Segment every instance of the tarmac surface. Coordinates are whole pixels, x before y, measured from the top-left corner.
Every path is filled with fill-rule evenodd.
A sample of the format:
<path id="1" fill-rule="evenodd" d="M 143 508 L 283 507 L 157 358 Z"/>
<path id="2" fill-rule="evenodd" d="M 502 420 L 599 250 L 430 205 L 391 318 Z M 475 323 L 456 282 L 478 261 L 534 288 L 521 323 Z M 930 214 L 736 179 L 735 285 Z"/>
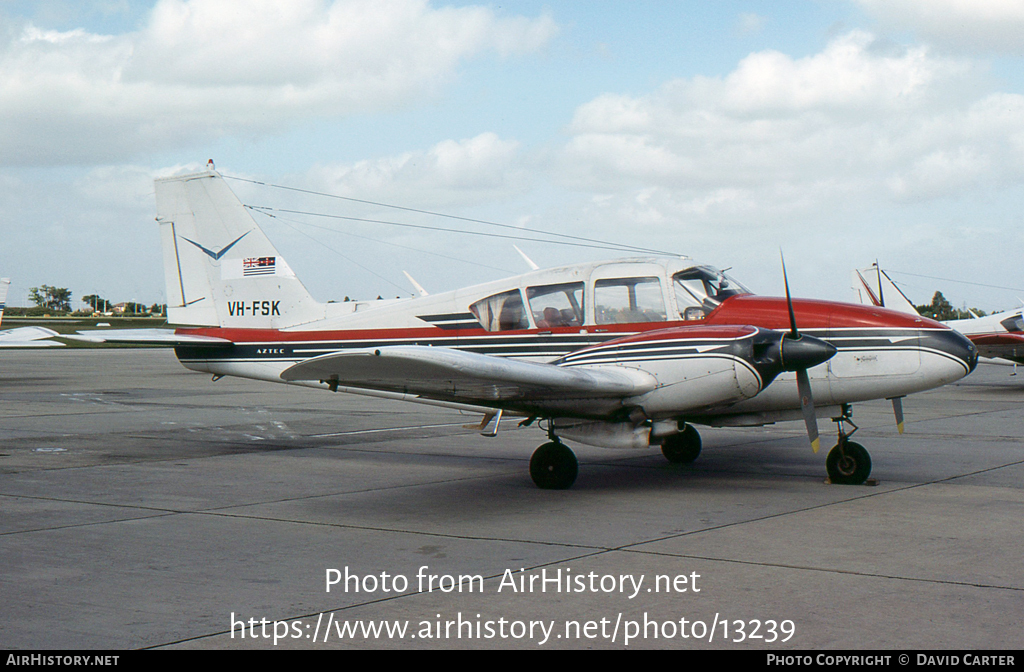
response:
<path id="1" fill-rule="evenodd" d="M 266 648 L 492 648 L 887 649 L 1018 649 L 1024 624 L 1024 375 L 1012 377 L 1010 367 L 984 365 L 960 383 L 904 399 L 908 432 L 898 437 L 888 401 L 855 406 L 856 437 L 872 454 L 874 487 L 826 484 L 823 452 L 813 455 L 800 422 L 750 429 L 701 429 L 705 451 L 694 465 L 671 465 L 655 450 L 635 452 L 573 446 L 580 460 L 580 478 L 568 491 L 540 491 L 528 477 L 528 461 L 544 432 L 506 422 L 496 439 L 463 427 L 480 418 L 425 406 L 226 378 L 217 382 L 182 368 L 167 349 L 5 351 L 0 377 L 0 649 Z M 822 419 L 823 445 L 834 429 Z"/>

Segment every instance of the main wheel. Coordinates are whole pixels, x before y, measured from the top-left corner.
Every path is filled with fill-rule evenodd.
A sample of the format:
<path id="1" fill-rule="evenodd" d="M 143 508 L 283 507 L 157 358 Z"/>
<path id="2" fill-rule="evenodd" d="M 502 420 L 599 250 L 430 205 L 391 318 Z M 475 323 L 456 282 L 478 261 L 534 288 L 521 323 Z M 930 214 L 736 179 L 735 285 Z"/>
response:
<path id="1" fill-rule="evenodd" d="M 534 453 L 530 462 L 530 475 L 536 485 L 543 489 L 566 489 L 572 486 L 578 474 L 578 463 L 573 451 L 560 442 L 550 442 L 540 446 Z"/>
<path id="2" fill-rule="evenodd" d="M 827 473 L 832 483 L 859 485 L 866 481 L 871 471 L 871 459 L 865 448 L 858 443 L 847 441 L 842 449 L 839 444 L 829 452 L 826 462 Z"/>
<path id="3" fill-rule="evenodd" d="M 701 438 L 697 430 L 691 425 L 687 424 L 680 433 L 666 437 L 662 445 L 662 452 L 666 459 L 673 463 L 690 463 L 697 459 L 701 452 L 702 446 Z"/>

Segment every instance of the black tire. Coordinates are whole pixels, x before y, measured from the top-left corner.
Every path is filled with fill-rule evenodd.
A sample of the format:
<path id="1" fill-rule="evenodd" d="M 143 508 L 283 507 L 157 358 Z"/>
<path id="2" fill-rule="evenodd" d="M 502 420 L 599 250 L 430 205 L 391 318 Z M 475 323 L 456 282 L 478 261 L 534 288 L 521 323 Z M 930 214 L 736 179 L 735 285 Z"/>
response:
<path id="1" fill-rule="evenodd" d="M 578 462 L 572 450 L 558 442 L 550 442 L 540 446 L 534 453 L 530 461 L 530 475 L 535 484 L 541 489 L 567 489 L 572 486 L 578 476 Z"/>
<path id="2" fill-rule="evenodd" d="M 864 483 L 870 474 L 872 466 L 869 454 L 863 446 L 857 443 L 846 441 L 845 446 L 841 451 L 839 444 L 829 452 L 826 462 L 827 473 L 832 483 L 841 484 L 859 485 Z"/>
<path id="3" fill-rule="evenodd" d="M 682 432 L 665 438 L 662 444 L 662 453 L 670 463 L 693 463 L 701 453 L 702 445 L 701 438 L 697 430 L 691 425 L 686 425 Z"/>

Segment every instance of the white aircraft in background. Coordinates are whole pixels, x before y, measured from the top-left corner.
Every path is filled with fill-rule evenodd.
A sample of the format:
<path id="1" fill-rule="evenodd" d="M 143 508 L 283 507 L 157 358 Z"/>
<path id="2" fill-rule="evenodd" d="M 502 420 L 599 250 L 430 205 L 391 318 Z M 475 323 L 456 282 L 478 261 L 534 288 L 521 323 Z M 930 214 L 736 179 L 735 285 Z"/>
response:
<path id="1" fill-rule="evenodd" d="M 47 339 L 60 335 L 55 331 L 47 328 L 36 326 L 28 326 L 0 331 L 0 348 L 54 347 L 64 345 L 63 343 L 42 339 Z M 11 280 L 3 277 L 0 281 L 0 323 L 2 319 Z"/>
<path id="2" fill-rule="evenodd" d="M 825 463 L 832 482 L 863 483 L 872 469 L 867 450 L 850 440 L 852 402 L 893 398 L 898 424 L 902 424 L 900 397 L 958 380 L 975 368 L 977 351 L 967 339 L 935 321 L 879 308 L 788 298 L 776 298 L 755 296 L 716 269 L 678 257 L 624 259 L 543 270 L 463 289 L 407 299 L 321 303 L 314 300 L 213 166 L 203 172 L 156 180 L 157 219 L 161 232 L 170 324 L 184 325 L 174 330 L 80 331 L 83 340 L 168 343 L 186 368 L 214 374 L 214 380 L 226 375 L 447 406 L 483 413 L 482 434 L 496 436 L 502 417 L 518 416 L 545 429 L 549 440 L 535 451 L 530 463 L 531 477 L 542 488 L 568 488 L 577 476 L 578 462 L 562 439 L 603 447 L 645 449 L 658 446 L 671 462 L 693 462 L 702 448 L 696 425 L 753 426 L 803 418 L 814 450 L 818 449 L 817 412 L 836 420 L 839 439 Z"/>
<path id="3" fill-rule="evenodd" d="M 979 317 L 944 321 L 944 324 L 963 334 L 977 346 L 980 357 L 1006 360 L 1015 364 L 1024 364 L 1024 320 L 1021 308 Z M 868 268 L 853 271 L 853 286 L 858 302 L 867 305 L 879 306 L 914 315 L 918 314 L 914 305 L 883 270 L 875 264 Z"/>

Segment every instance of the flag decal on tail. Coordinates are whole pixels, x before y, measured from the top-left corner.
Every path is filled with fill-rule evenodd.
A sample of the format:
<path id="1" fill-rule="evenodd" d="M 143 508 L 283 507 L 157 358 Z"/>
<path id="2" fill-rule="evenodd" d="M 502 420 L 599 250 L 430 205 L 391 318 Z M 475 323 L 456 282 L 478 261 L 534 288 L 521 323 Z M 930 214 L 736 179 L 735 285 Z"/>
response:
<path id="1" fill-rule="evenodd" d="M 222 260 L 221 267 L 221 280 L 229 280 L 245 278 L 254 278 L 266 276 L 273 276 L 294 277 L 294 274 L 284 259 L 278 256 L 264 256 L 260 257 L 230 258 Z"/>
<path id="2" fill-rule="evenodd" d="M 247 276 L 264 275 L 274 275 L 276 271 L 276 257 L 261 257 L 257 258 L 247 258 L 242 260 L 242 271 L 243 277 Z"/>

